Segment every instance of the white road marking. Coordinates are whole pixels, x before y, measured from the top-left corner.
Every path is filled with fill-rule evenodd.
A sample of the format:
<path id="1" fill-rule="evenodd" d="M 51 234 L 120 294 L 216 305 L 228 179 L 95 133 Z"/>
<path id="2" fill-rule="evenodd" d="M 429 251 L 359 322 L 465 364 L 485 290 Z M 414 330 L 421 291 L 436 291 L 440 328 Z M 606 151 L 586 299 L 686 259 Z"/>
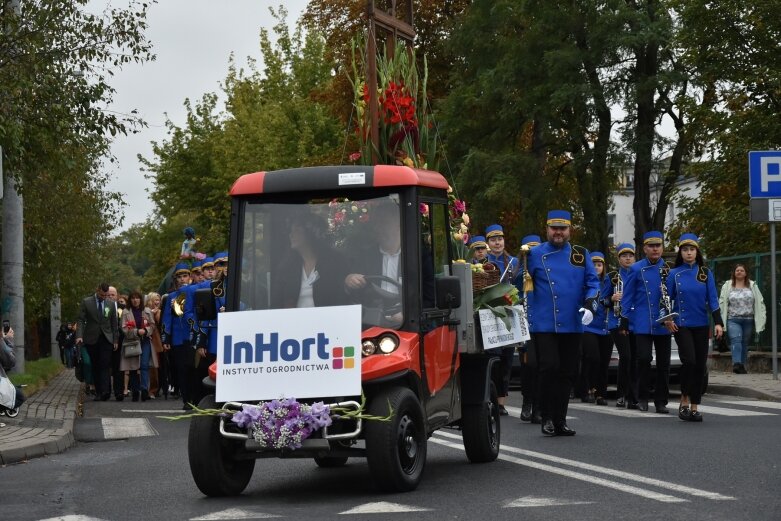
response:
<path id="1" fill-rule="evenodd" d="M 431 509 L 414 506 L 388 502 L 373 502 L 357 506 L 349 510 L 339 513 L 340 515 L 345 514 L 370 514 L 393 513 L 397 513 L 423 511 L 430 511 Z"/>
<path id="2" fill-rule="evenodd" d="M 69 514 L 71 515 L 56 517 L 47 517 L 49 518 L 38 520 L 41 521 L 106 521 L 98 517 L 83 516 L 78 514 Z"/>
<path id="3" fill-rule="evenodd" d="M 755 400 L 724 400 L 717 403 L 724 403 L 745 406 L 764 408 L 775 409 L 781 409 L 781 402 L 775 402 Z"/>
<path id="4" fill-rule="evenodd" d="M 500 452 L 498 458 L 502 460 L 543 471 L 598 485 L 662 502 L 671 503 L 687 502 L 687 500 L 673 496 L 656 492 L 646 490 L 633 486 L 579 473 L 572 471 L 507 455 Z M 463 450 L 463 446 L 452 442 L 432 437 L 428 441 L 442 445 L 457 449 Z"/>
<path id="5" fill-rule="evenodd" d="M 505 407 L 510 414 L 511 412 L 511 416 L 516 416 L 514 417 L 519 418 L 522 410 L 521 408 L 505 405 Z M 568 420 L 577 419 L 577 417 L 569 416 L 569 415 L 565 417 Z"/>
<path id="6" fill-rule="evenodd" d="M 734 497 L 673 483 L 618 470 L 550 455 L 538 452 L 521 449 L 506 445 L 502 445 L 501 450 L 530 457 L 578 468 L 592 472 L 606 474 L 612 477 L 619 478 L 673 491 L 714 500 L 734 500 Z M 461 436 L 443 431 L 438 431 L 434 434 L 462 441 Z"/>
<path id="7" fill-rule="evenodd" d="M 538 497 L 532 496 L 526 496 L 507 503 L 503 508 L 532 507 L 568 506 L 569 505 L 580 505 L 593 504 L 593 502 L 579 501 L 575 501 L 563 499 Z"/>
<path id="8" fill-rule="evenodd" d="M 101 421 L 104 437 L 106 439 L 123 439 L 136 437 L 153 436 L 158 435 L 157 431 L 153 428 L 147 419 L 143 418 L 102 418 Z"/>
<path id="9" fill-rule="evenodd" d="M 733 417 L 767 416 L 773 416 L 777 414 L 758 411 L 753 411 L 727 408 L 704 405 L 699 405 L 698 410 L 702 413 Z"/>
<path id="10" fill-rule="evenodd" d="M 262 519 L 277 518 L 282 516 L 263 513 L 237 508 L 231 508 L 221 511 L 194 518 L 190 518 L 190 521 L 210 521 L 229 520 L 252 519 Z"/>
<path id="11" fill-rule="evenodd" d="M 618 408 L 609 406 L 597 406 L 593 404 L 575 403 L 569 403 L 569 409 L 573 409 L 615 416 L 634 418 L 643 418 L 647 419 L 660 418 L 669 418 L 675 416 L 671 414 L 656 414 L 650 407 L 648 412 L 643 412 L 638 410 Z"/>

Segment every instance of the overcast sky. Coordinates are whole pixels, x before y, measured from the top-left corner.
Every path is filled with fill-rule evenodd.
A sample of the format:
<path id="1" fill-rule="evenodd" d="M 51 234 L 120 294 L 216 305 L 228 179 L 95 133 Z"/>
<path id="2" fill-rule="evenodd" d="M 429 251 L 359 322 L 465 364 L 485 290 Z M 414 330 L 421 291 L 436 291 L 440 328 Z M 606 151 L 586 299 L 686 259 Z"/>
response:
<path id="1" fill-rule="evenodd" d="M 143 65 L 129 65 L 114 77 L 112 84 L 117 90 L 111 109 L 125 114 L 136 108 L 149 126 L 137 134 L 117 137 L 111 149 L 120 164 L 105 163 L 113 177 L 108 189 L 123 193 L 127 205 L 124 210 L 125 217 L 122 230 L 143 221 L 154 212 L 149 193 L 153 185 L 144 178 L 137 154 L 152 159 L 151 142 L 166 140 L 165 120 L 167 115 L 178 126 L 184 126 L 185 110 L 183 104 L 185 99 L 198 100 L 207 92 L 220 92 L 219 84 L 226 77 L 230 53 L 234 52 L 238 66 L 244 66 L 248 55 L 261 62 L 258 38 L 262 27 L 270 29 L 274 21 L 267 9 L 284 4 L 289 13 L 288 22 L 292 26 L 306 7 L 306 0 L 161 0 L 149 9 L 147 37 L 153 44 L 157 60 Z M 109 3 L 102 0 L 92 0 L 95 6 Z M 117 7 L 125 2 L 115 1 L 110 3 Z"/>

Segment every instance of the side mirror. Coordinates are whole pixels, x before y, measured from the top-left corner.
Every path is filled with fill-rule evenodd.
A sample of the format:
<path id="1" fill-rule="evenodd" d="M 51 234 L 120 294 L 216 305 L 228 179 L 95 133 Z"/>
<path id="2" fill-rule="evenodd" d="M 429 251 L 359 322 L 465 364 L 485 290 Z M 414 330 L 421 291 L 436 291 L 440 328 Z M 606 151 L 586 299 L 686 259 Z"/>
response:
<path id="1" fill-rule="evenodd" d="M 436 300 L 437 308 L 443 310 L 456 309 L 461 306 L 461 291 L 459 278 L 454 276 L 444 276 L 436 279 Z"/>
<path id="2" fill-rule="evenodd" d="M 215 300 L 211 288 L 202 288 L 195 291 L 195 309 L 198 320 L 208 321 L 217 319 L 217 312 Z"/>

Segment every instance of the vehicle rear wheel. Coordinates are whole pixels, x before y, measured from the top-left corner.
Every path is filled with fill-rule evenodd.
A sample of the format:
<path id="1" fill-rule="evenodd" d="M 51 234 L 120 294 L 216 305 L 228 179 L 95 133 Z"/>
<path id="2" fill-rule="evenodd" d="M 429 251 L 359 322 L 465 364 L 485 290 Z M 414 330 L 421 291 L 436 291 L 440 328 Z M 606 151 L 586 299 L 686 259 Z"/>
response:
<path id="1" fill-rule="evenodd" d="M 208 496 L 231 496 L 240 494 L 247 486 L 254 470 L 255 459 L 241 460 L 235 459 L 236 453 L 242 449 L 242 442 L 225 438 L 219 434 L 219 418 L 214 416 L 200 416 L 191 419 L 188 441 L 188 455 L 191 472 L 195 482 L 200 491 Z M 211 409 L 217 406 L 213 395 L 208 395 L 201 400 L 199 407 L 203 409 Z"/>
<path id="2" fill-rule="evenodd" d="M 470 405 L 464 406 L 461 423 L 464 447 L 468 459 L 473 463 L 482 463 L 496 460 L 499 453 L 501 433 L 500 413 L 498 399 L 498 395 L 495 384 L 490 382 L 490 401 L 479 405 Z"/>
<path id="3" fill-rule="evenodd" d="M 425 465 L 427 449 L 427 436 L 422 408 L 418 399 L 410 389 L 395 386 L 380 393 L 372 399 L 369 408 L 369 414 L 379 416 L 387 416 L 389 404 L 394 414 L 389 421 L 370 420 L 365 423 L 365 431 L 367 459 L 371 475 L 377 487 L 384 491 L 410 491 L 415 489 L 420 482 Z"/>
<path id="4" fill-rule="evenodd" d="M 317 465 L 322 468 L 333 468 L 340 467 L 345 465 L 348 459 L 346 456 L 342 457 L 326 456 L 321 457 L 315 455 L 314 460 Z"/>

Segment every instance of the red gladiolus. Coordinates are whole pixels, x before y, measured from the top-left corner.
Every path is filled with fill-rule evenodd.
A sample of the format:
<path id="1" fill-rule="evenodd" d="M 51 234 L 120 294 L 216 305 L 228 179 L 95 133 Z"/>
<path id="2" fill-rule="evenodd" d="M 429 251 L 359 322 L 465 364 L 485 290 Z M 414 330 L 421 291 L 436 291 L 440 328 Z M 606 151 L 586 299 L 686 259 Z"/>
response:
<path id="1" fill-rule="evenodd" d="M 457 200 L 455 201 L 454 202 L 454 207 L 456 211 L 460 214 L 465 212 L 466 210 L 465 202 L 461 200 Z"/>
<path id="2" fill-rule="evenodd" d="M 349 160 L 352 161 L 358 161 L 361 157 L 361 153 L 359 152 L 355 152 L 349 155 Z"/>

